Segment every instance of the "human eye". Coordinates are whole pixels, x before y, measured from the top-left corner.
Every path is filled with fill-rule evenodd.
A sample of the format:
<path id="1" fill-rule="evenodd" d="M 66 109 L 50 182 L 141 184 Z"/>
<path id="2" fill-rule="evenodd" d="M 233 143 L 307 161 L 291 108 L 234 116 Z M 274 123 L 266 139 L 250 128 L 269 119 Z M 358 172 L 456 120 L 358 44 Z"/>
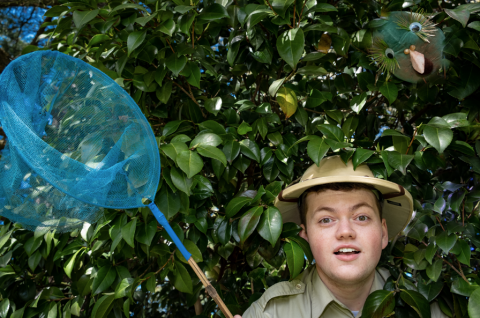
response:
<path id="1" fill-rule="evenodd" d="M 332 221 L 330 218 L 326 217 L 324 218 L 322 218 L 319 222 L 319 223 L 326 224 L 331 223 Z"/>
<path id="2" fill-rule="evenodd" d="M 357 217 L 358 220 L 364 222 L 370 219 L 368 216 L 364 215 L 361 215 Z"/>

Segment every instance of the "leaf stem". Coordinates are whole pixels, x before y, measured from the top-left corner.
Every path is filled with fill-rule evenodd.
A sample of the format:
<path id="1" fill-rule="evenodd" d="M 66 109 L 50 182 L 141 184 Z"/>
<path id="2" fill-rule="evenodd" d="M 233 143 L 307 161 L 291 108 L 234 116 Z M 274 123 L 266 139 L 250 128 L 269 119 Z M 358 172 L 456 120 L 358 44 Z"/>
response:
<path id="1" fill-rule="evenodd" d="M 417 133 L 418 127 L 416 127 L 410 143 L 407 149 L 406 154 L 408 154 L 410 149 L 412 145 L 414 140 L 415 140 L 415 137 Z"/>

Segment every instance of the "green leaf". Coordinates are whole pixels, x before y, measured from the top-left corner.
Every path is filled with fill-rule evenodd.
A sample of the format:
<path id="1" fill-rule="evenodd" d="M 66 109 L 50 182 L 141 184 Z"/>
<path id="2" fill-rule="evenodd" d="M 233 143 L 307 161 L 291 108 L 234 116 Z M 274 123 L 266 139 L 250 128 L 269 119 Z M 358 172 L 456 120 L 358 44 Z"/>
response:
<path id="1" fill-rule="evenodd" d="M 379 89 L 383 96 L 385 96 L 388 100 L 391 106 L 396 99 L 397 99 L 398 93 L 398 89 L 396 85 L 394 83 L 390 82 L 385 82 Z"/>
<path id="2" fill-rule="evenodd" d="M 93 36 L 88 45 L 88 47 L 96 46 L 97 45 L 108 40 L 110 40 L 110 38 L 108 35 L 104 34 L 98 34 L 94 36 Z"/>
<path id="3" fill-rule="evenodd" d="M 220 110 L 221 110 L 222 106 L 222 98 L 218 97 L 214 97 L 205 101 L 205 109 L 209 112 L 215 115 L 217 115 Z"/>
<path id="4" fill-rule="evenodd" d="M 277 39 L 276 45 L 280 56 L 289 66 L 295 69 L 298 62 L 303 54 L 305 38 L 302 29 L 297 28 L 295 29 L 291 29 L 286 31 L 281 35 Z"/>
<path id="5" fill-rule="evenodd" d="M 362 109 L 366 103 L 367 98 L 367 94 L 365 92 L 361 94 L 353 97 L 350 102 L 350 108 L 358 114 Z"/>
<path id="6" fill-rule="evenodd" d="M 191 178 L 202 170 L 203 166 L 203 161 L 199 155 L 196 152 L 189 150 L 183 151 L 178 154 L 176 160 L 179 167 L 186 173 L 188 178 Z"/>
<path id="7" fill-rule="evenodd" d="M 227 160 L 225 154 L 219 149 L 213 146 L 209 145 L 200 145 L 197 149 L 198 153 L 203 156 L 206 157 L 215 159 L 221 162 L 226 166 L 227 164 Z"/>
<path id="8" fill-rule="evenodd" d="M 426 271 L 427 276 L 433 281 L 436 282 L 440 276 L 442 271 L 443 261 L 440 259 L 438 259 L 434 261 L 432 265 L 428 265 Z"/>
<path id="9" fill-rule="evenodd" d="M 450 291 L 459 295 L 465 296 L 466 297 L 470 297 L 470 296 L 474 291 L 479 289 L 480 288 L 478 284 L 473 284 L 466 282 L 462 277 L 458 276 L 453 279 L 453 280 Z"/>
<path id="10" fill-rule="evenodd" d="M 272 247 L 274 247 L 282 231 L 283 225 L 282 217 L 280 212 L 277 208 L 273 207 L 268 207 L 263 214 L 257 229 L 258 232 L 263 238 L 271 243 Z"/>
<path id="11" fill-rule="evenodd" d="M 233 228 L 229 218 L 218 216 L 215 221 L 214 226 L 214 233 L 217 237 L 219 242 L 224 245 L 228 243 L 230 240 L 232 233 Z"/>
<path id="12" fill-rule="evenodd" d="M 466 65 L 459 71 L 460 81 L 453 83 L 455 87 L 447 92 L 448 94 L 460 100 L 463 100 L 477 90 L 480 85 L 480 78 L 477 74 L 476 68 Z M 463 43 L 461 40 L 455 37 L 453 38 Z"/>
<path id="13" fill-rule="evenodd" d="M 382 153 L 382 157 L 385 153 L 386 154 L 388 162 L 389 165 L 393 168 L 400 171 L 401 172 L 405 175 L 406 173 L 406 169 L 409 164 L 413 160 L 414 156 L 412 155 L 401 154 L 395 151 L 385 151 L 383 152 Z"/>
<path id="14" fill-rule="evenodd" d="M 430 302 L 434 300 L 440 293 L 444 285 L 443 281 L 439 281 L 437 282 L 431 283 L 427 285 L 419 282 L 418 285 L 418 291 Z"/>
<path id="15" fill-rule="evenodd" d="M 280 79 L 276 80 L 275 80 L 270 86 L 268 91 L 270 96 L 273 97 L 275 97 L 277 93 L 277 92 L 283 84 L 285 80 L 285 78 Z"/>
<path id="16" fill-rule="evenodd" d="M 240 149 L 243 155 L 247 156 L 247 157 L 260 163 L 261 161 L 260 150 L 258 146 L 255 142 L 248 139 L 245 139 L 240 142 Z"/>
<path id="17" fill-rule="evenodd" d="M 218 20 L 229 16 L 227 10 L 221 5 L 217 3 L 214 3 L 207 7 L 206 7 L 198 17 L 200 19 L 206 22 L 208 22 Z"/>
<path id="18" fill-rule="evenodd" d="M 132 286 L 135 280 L 134 278 L 123 278 L 120 283 L 117 285 L 114 296 L 115 299 L 124 297 L 130 292 L 129 290 Z"/>
<path id="19" fill-rule="evenodd" d="M 191 255 L 195 262 L 199 263 L 203 261 L 202 253 L 196 244 L 190 240 L 186 239 L 185 238 L 183 242 L 184 246 Z M 178 259 L 185 263 L 188 263 L 188 260 L 185 259 L 178 248 L 175 253 Z"/>
<path id="20" fill-rule="evenodd" d="M 175 262 L 175 266 L 176 272 L 173 281 L 175 288 L 184 293 L 192 294 L 193 292 L 192 280 L 189 273 L 183 265 L 179 262 Z"/>
<path id="21" fill-rule="evenodd" d="M 434 204 L 433 210 L 441 214 L 442 214 L 446 207 L 446 202 L 444 198 L 443 197 L 439 197 Z"/>
<path id="22" fill-rule="evenodd" d="M 100 268 L 95 277 L 92 284 L 92 291 L 93 295 L 96 295 L 104 291 L 110 287 L 115 280 L 117 274 L 115 269 L 116 268 L 110 265 L 108 265 L 101 268 Z"/>
<path id="23" fill-rule="evenodd" d="M 29 239 L 28 239 L 24 246 L 24 248 L 28 256 L 30 256 L 39 248 L 43 241 L 43 237 L 40 237 L 36 239 L 33 236 Z M 11 233 L 11 232 L 9 233 L 7 233 L 7 240 Z"/>
<path id="24" fill-rule="evenodd" d="M 376 318 L 382 318 L 387 316 L 392 313 L 395 307 L 395 294 L 393 291 L 381 290 L 377 290 L 370 294 L 367 298 L 364 305 L 362 312 L 362 316 Z"/>
<path id="25" fill-rule="evenodd" d="M 239 126 L 237 129 L 237 133 L 240 135 L 244 135 L 251 131 L 253 131 L 253 129 L 247 122 L 243 121 Z"/>
<path id="26" fill-rule="evenodd" d="M 216 147 L 222 143 L 222 139 L 217 135 L 213 133 L 202 133 L 204 134 L 197 135 L 194 139 L 190 144 L 190 149 L 195 148 L 202 145 L 204 146 L 208 145 L 211 146 Z"/>
<path id="27" fill-rule="evenodd" d="M 297 70 L 297 73 L 304 75 L 311 76 L 320 76 L 325 75 L 328 73 L 323 67 L 312 65 L 308 65 L 303 67 L 302 67 Z"/>
<path id="28" fill-rule="evenodd" d="M 229 163 L 232 163 L 237 157 L 240 152 L 240 145 L 237 141 L 233 140 L 231 140 L 226 142 L 223 148 L 223 151 L 225 155 L 226 159 Z"/>
<path id="29" fill-rule="evenodd" d="M 304 263 L 304 257 L 305 255 L 302 249 L 298 244 L 293 241 L 291 241 L 284 244 L 284 251 L 286 255 L 287 264 L 290 272 L 290 280 L 291 280 L 298 276 L 303 269 Z"/>
<path id="30" fill-rule="evenodd" d="M 253 233 L 257 226 L 260 220 L 260 218 L 263 213 L 263 209 L 260 205 L 247 211 L 240 219 L 238 225 L 238 234 L 240 238 L 240 242 L 243 246 L 243 244 L 249 236 Z"/>
<path id="31" fill-rule="evenodd" d="M 423 130 L 426 141 L 436 149 L 439 153 L 443 153 L 448 146 L 451 142 L 453 138 L 453 132 L 449 129 L 433 127 L 428 125 L 426 125 Z"/>
<path id="32" fill-rule="evenodd" d="M 159 27 L 158 30 L 165 34 L 169 35 L 171 37 L 173 34 L 175 30 L 175 23 L 172 19 L 168 19 L 168 20 L 163 22 Z"/>
<path id="33" fill-rule="evenodd" d="M 460 22 L 465 29 L 466 26 L 470 16 L 470 12 L 467 10 L 463 10 L 460 8 L 456 8 L 458 9 L 444 9 L 445 13 L 446 13 L 452 18 Z"/>
<path id="34" fill-rule="evenodd" d="M 10 317 L 11 318 L 23 318 L 24 312 L 27 306 L 25 306 L 20 309 L 16 310 Z"/>
<path id="35" fill-rule="evenodd" d="M 239 197 L 237 198 L 233 198 L 227 205 L 225 211 L 226 209 L 226 218 L 229 219 L 235 216 L 241 209 L 243 207 L 251 201 L 251 198 L 245 197 Z"/>
<path id="36" fill-rule="evenodd" d="M 468 316 L 471 318 L 480 318 L 480 288 L 477 288 L 470 296 L 470 298 L 468 302 Z"/>
<path id="37" fill-rule="evenodd" d="M 166 64 L 167 68 L 176 76 L 178 76 L 181 71 L 182 71 L 186 64 L 187 60 L 185 56 L 177 57 L 177 55 L 176 54 L 172 54 L 168 59 L 167 57 Z"/>
<path id="38" fill-rule="evenodd" d="M 432 264 L 433 257 L 435 256 L 437 250 L 436 246 L 432 241 L 427 247 L 425 255 L 425 259 L 431 264 Z"/>
<path id="39" fill-rule="evenodd" d="M 417 313 L 421 318 L 430 318 L 431 316 L 430 305 L 423 295 L 418 292 L 412 290 L 408 290 L 402 289 L 400 293 L 400 296 L 404 302 L 411 306 Z"/>
<path id="40" fill-rule="evenodd" d="M 444 231 L 439 235 L 435 238 L 435 240 L 436 244 L 445 252 L 443 253 L 448 253 L 453 247 L 455 244 L 457 240 L 457 236 L 453 233 L 449 235 L 446 231 Z"/>
<path id="41" fill-rule="evenodd" d="M 117 6 L 109 12 L 112 13 L 119 10 L 126 9 L 135 9 L 143 11 L 148 15 L 149 14 L 146 8 L 138 4 L 132 3 L 126 3 Z"/>
<path id="42" fill-rule="evenodd" d="M 91 292 L 91 290 L 93 279 L 91 279 L 89 275 L 82 275 L 77 282 L 77 289 L 80 295 L 81 296 L 85 296 Z"/>
<path id="43" fill-rule="evenodd" d="M 76 258 L 78 254 L 83 250 L 81 249 L 80 249 L 66 262 L 64 266 L 64 270 L 66 274 L 69 278 L 71 278 L 71 274 L 74 267 Z"/>
<path id="44" fill-rule="evenodd" d="M 292 89 L 285 87 L 283 87 L 278 90 L 277 95 L 277 101 L 286 117 L 287 118 L 291 117 L 297 110 L 298 104 L 297 97 L 295 93 Z"/>
<path id="45" fill-rule="evenodd" d="M 91 11 L 78 11 L 78 10 L 73 13 L 73 20 L 77 29 L 80 29 L 86 24 L 95 18 L 99 12 L 99 8 L 95 10 Z"/>
<path id="46" fill-rule="evenodd" d="M 470 266 L 471 252 L 470 245 L 464 240 L 457 240 L 456 245 L 457 243 L 458 247 L 459 253 L 455 253 L 457 256 L 458 261 L 469 266 Z"/>
<path id="47" fill-rule="evenodd" d="M 320 161 L 321 161 L 327 152 L 330 148 L 329 146 L 324 139 L 317 136 L 311 136 L 311 138 L 307 145 L 307 153 L 310 158 L 314 161 L 317 166 L 319 166 Z"/>
<path id="48" fill-rule="evenodd" d="M 138 47 L 142 44 L 146 37 L 146 31 L 137 31 L 130 33 L 127 40 L 128 56 Z"/>
<path id="49" fill-rule="evenodd" d="M 173 193 L 169 187 L 164 186 L 157 195 L 155 199 L 155 203 L 168 220 L 169 220 L 179 211 L 181 206 L 180 201 L 180 197 L 178 193 Z"/>
<path id="50" fill-rule="evenodd" d="M 157 98 L 164 104 L 166 104 L 168 101 L 171 95 L 172 89 L 172 82 L 168 81 L 170 82 L 166 82 L 162 87 L 157 88 L 156 93 Z M 170 122 L 166 124 L 170 124 Z M 172 121 L 175 122 L 177 121 Z M 183 121 L 178 121 L 181 122 Z"/>
<path id="51" fill-rule="evenodd" d="M 0 302 L 0 317 L 5 318 L 7 317 L 8 312 L 10 308 L 10 301 L 7 297 Z"/>
<path id="52" fill-rule="evenodd" d="M 96 301 L 92 311 L 91 316 L 93 318 L 101 318 L 105 317 L 109 314 L 113 307 L 114 306 L 111 306 L 116 296 L 112 295 L 105 295 Z"/>
<path id="53" fill-rule="evenodd" d="M 0 249 L 2 248 L 9 239 L 11 235 L 13 232 L 13 230 L 10 231 L 0 237 Z M 30 256 L 33 252 L 31 249 L 33 249 L 34 245 L 38 245 L 38 241 L 33 237 L 28 240 L 26 244 L 32 244 L 28 251 L 26 250 L 28 255 Z M 40 243 L 41 245 L 41 241 L 40 239 Z M 35 244 L 33 243 L 36 242 Z"/>
<path id="54" fill-rule="evenodd" d="M 129 222 L 124 226 L 121 228 L 122 237 L 127 243 L 129 245 L 133 248 L 135 248 L 134 240 L 136 228 L 137 219 L 135 217 L 133 220 Z"/>
<path id="55" fill-rule="evenodd" d="M 353 156 L 353 163 L 354 169 L 355 171 L 357 167 L 364 162 L 374 154 L 374 151 L 366 149 L 361 148 L 357 148 Z"/>
<path id="56" fill-rule="evenodd" d="M 191 178 L 187 178 L 184 173 L 180 171 L 176 168 L 175 167 L 171 167 L 171 177 L 172 181 L 176 188 L 177 188 L 185 193 L 190 196 L 190 191 L 193 182 Z"/>
<path id="57" fill-rule="evenodd" d="M 322 124 L 317 126 L 321 133 L 325 135 L 326 137 L 334 140 L 340 142 L 344 142 L 345 137 L 342 130 L 337 126 L 329 124 Z"/>

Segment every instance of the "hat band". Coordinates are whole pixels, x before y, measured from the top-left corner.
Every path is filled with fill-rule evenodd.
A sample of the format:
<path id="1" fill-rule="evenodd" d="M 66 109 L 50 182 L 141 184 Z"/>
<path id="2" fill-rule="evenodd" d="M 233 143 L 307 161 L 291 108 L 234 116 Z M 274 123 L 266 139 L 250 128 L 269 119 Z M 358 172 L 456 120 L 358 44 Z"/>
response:
<path id="1" fill-rule="evenodd" d="M 391 193 L 383 194 L 383 199 L 389 199 L 405 195 L 405 190 L 403 186 L 397 184 L 399 188 L 399 192 L 395 192 Z M 284 202 L 289 202 L 294 203 L 298 202 L 298 198 L 287 199 L 283 197 L 283 191 L 282 189 L 278 195 L 278 200 Z"/>

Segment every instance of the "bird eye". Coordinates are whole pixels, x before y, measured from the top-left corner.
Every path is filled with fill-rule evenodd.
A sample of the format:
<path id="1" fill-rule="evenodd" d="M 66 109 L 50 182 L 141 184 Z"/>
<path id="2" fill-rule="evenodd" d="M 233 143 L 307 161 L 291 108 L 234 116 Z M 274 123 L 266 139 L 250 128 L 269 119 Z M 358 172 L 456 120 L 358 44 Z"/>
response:
<path id="1" fill-rule="evenodd" d="M 393 59 L 395 56 L 395 54 L 393 50 L 389 48 L 388 47 L 385 51 L 385 55 L 390 59 Z"/>
<path id="2" fill-rule="evenodd" d="M 421 24 L 417 22 L 414 22 L 410 24 L 409 29 L 413 32 L 418 32 L 422 30 L 422 26 Z"/>

